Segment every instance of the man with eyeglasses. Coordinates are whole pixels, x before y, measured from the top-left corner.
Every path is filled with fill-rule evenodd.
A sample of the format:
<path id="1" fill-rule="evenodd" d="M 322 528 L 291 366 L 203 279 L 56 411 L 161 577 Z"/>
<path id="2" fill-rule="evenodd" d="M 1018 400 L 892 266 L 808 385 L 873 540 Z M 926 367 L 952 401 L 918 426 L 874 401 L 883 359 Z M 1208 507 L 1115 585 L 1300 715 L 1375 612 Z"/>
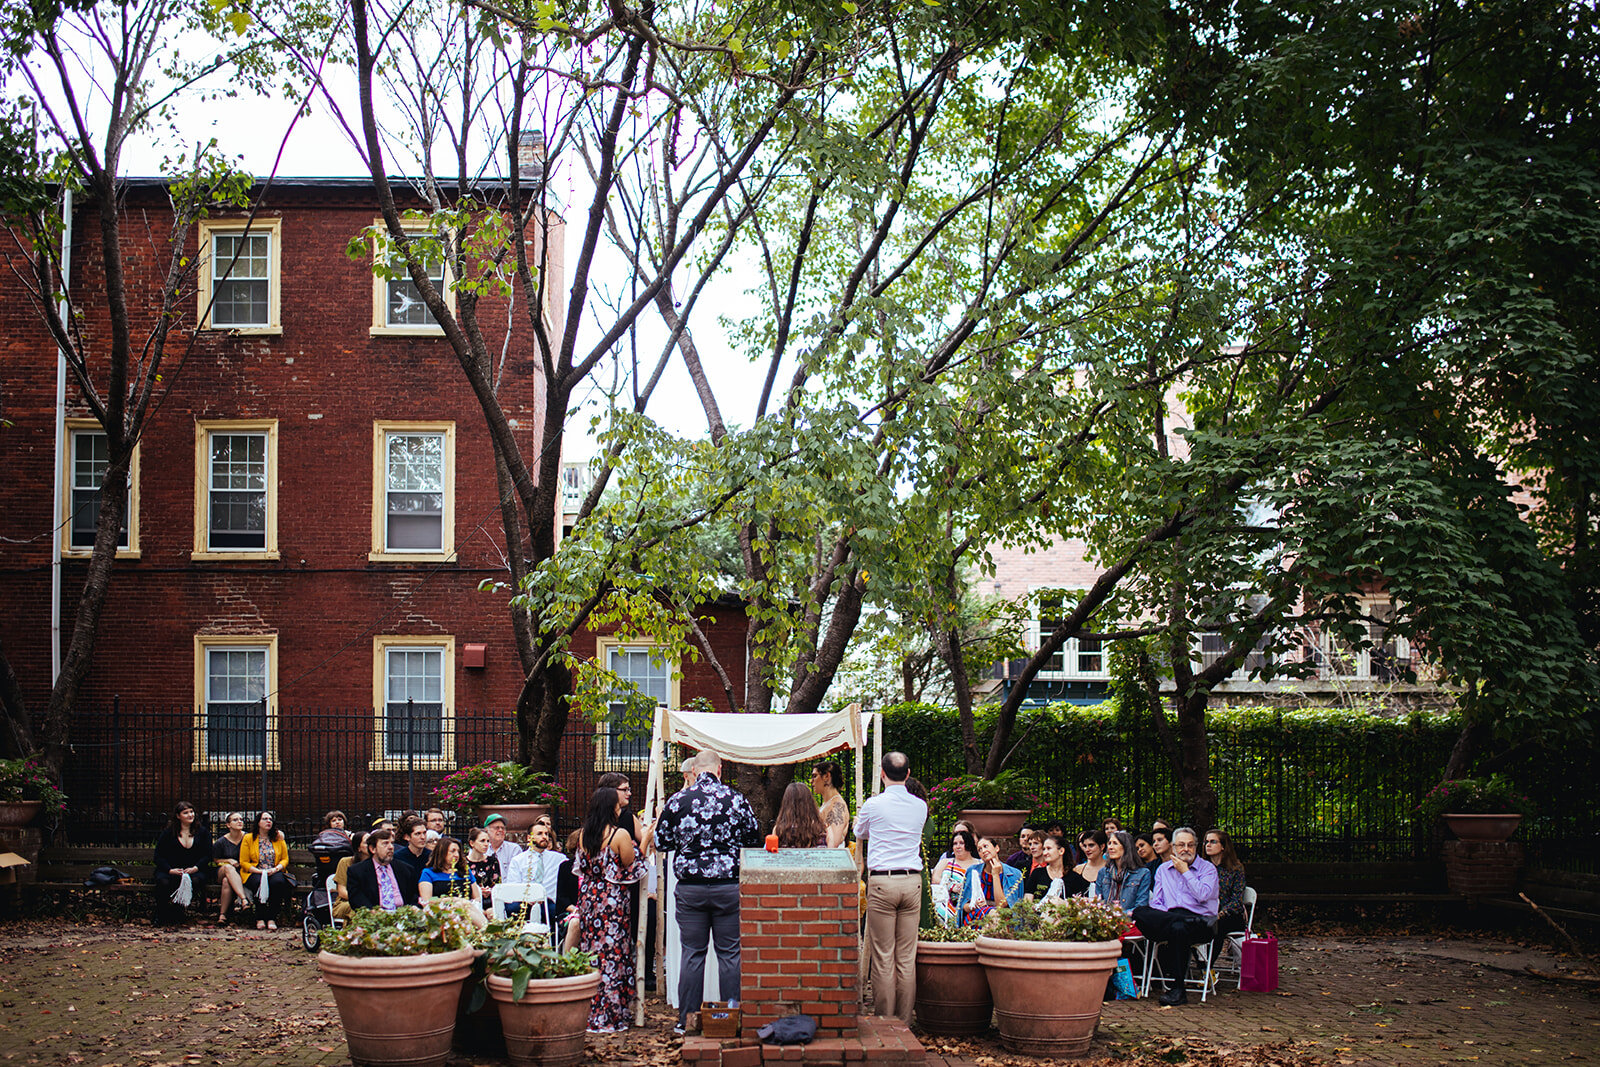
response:
<path id="1" fill-rule="evenodd" d="M 1163 1006 L 1174 1006 L 1186 1003 L 1185 983 L 1193 945 L 1212 939 L 1219 908 L 1219 880 L 1216 868 L 1208 861 L 1197 856 L 1198 836 L 1190 827 L 1181 827 L 1172 833 L 1170 856 L 1157 870 L 1149 904 L 1135 909 L 1132 917 L 1145 937 L 1159 945 L 1161 967 L 1170 984 L 1169 990 L 1158 999 Z"/>

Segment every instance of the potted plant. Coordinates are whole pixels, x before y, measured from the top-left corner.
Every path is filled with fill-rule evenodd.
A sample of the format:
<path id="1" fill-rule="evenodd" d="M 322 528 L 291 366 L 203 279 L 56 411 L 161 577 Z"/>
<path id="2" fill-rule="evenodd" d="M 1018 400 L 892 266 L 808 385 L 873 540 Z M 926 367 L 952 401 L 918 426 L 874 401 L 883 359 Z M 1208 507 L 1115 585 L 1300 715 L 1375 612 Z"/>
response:
<path id="1" fill-rule="evenodd" d="M 1018 832 L 1030 814 L 1043 805 L 1031 781 L 1015 771 L 1004 771 L 990 780 L 975 774 L 946 779 L 929 792 L 929 807 L 937 824 L 947 826 L 959 819 L 967 821 L 978 836 L 1011 836 Z"/>
<path id="2" fill-rule="evenodd" d="M 0 827 L 14 828 L 29 825 L 43 808 L 56 815 L 65 811 L 65 797 L 38 755 L 19 758 L 0 760 Z"/>
<path id="3" fill-rule="evenodd" d="M 492 814 L 504 815 L 509 832 L 526 832 L 541 815 L 549 813 L 552 807 L 566 803 L 565 789 L 547 774 L 513 761 L 500 762 L 487 761 L 458 769 L 443 779 L 433 793 L 433 800 L 442 808 L 456 810 L 475 810 L 478 826 Z"/>
<path id="4" fill-rule="evenodd" d="M 994 1004 L 985 970 L 979 959 L 975 943 L 980 931 L 977 926 L 957 927 L 933 926 L 919 930 L 916 957 L 916 987 L 914 1007 L 918 1026 L 927 1032 L 940 1035 L 975 1035 L 987 1030 L 992 1020 Z"/>
<path id="5" fill-rule="evenodd" d="M 497 1005 L 508 1058 L 515 1067 L 565 1067 L 582 1061 L 589 1010 L 601 978 L 591 956 L 578 950 L 559 952 L 550 947 L 547 936 L 523 932 L 521 922 L 514 919 L 492 924 L 483 941 L 487 993 Z"/>
<path id="6" fill-rule="evenodd" d="M 1079 1056 L 1087 1052 L 1100 1016 L 1102 996 L 1121 952 L 1120 935 L 1128 923 L 1120 908 L 1082 896 L 1036 903 L 1025 900 L 990 913 L 981 926 L 975 948 L 987 974 L 1002 1044 L 1014 1052 L 1050 1056 Z"/>
<path id="7" fill-rule="evenodd" d="M 1466 841 L 1504 841 L 1509 839 L 1523 818 L 1533 813 L 1533 803 L 1503 776 L 1495 774 L 1486 779 L 1465 778 L 1444 781 L 1428 792 L 1416 809 L 1429 826 L 1441 817 L 1458 839 Z"/>
<path id="8" fill-rule="evenodd" d="M 402 1062 L 420 1067 L 439 1067 L 448 1056 L 462 987 L 474 968 L 473 923 L 466 900 L 446 897 L 433 899 L 421 908 L 403 906 L 391 913 L 376 908 L 356 910 L 342 928 L 324 933 L 318 961 L 322 976 L 333 992 L 347 1039 L 351 1061 L 358 1065 L 386 1065 Z"/>

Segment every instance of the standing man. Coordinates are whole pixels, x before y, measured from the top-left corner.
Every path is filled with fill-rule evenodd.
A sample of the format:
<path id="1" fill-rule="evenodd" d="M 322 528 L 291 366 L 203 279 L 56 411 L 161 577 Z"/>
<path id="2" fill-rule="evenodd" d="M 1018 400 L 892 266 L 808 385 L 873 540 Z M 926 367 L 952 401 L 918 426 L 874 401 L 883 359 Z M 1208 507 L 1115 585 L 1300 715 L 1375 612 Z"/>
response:
<path id="1" fill-rule="evenodd" d="M 507 825 L 504 816 L 492 813 L 485 821 L 484 825 L 490 836 L 489 851 L 493 852 L 499 861 L 502 872 L 509 871 L 512 862 L 523 850 L 521 845 L 507 839 Z"/>
<path id="2" fill-rule="evenodd" d="M 708 933 L 714 939 L 721 995 L 733 1005 L 738 1003 L 741 974 L 739 879 L 741 847 L 758 847 L 762 840 L 755 814 L 746 799 L 719 779 L 723 769 L 719 754 L 705 748 L 690 761 L 695 784 L 669 798 L 655 826 L 655 847 L 672 853 L 677 882 L 675 912 L 682 948 L 678 993 L 679 1020 L 674 1032 L 684 1034 L 690 1009 L 698 1010 L 703 995 Z"/>
<path id="3" fill-rule="evenodd" d="M 369 836 L 370 858 L 350 866 L 346 876 L 346 888 L 351 909 L 377 907 L 393 912 L 402 905 L 416 905 L 418 901 L 418 879 L 409 869 L 393 862 L 395 853 L 394 831 L 380 828 Z"/>
<path id="4" fill-rule="evenodd" d="M 1132 916 L 1141 931 L 1150 941 L 1160 943 L 1160 961 L 1163 972 L 1172 984 L 1168 991 L 1158 999 L 1162 1005 L 1175 1006 L 1186 1002 L 1185 982 L 1192 945 L 1212 939 L 1219 908 L 1219 878 L 1215 866 L 1197 855 L 1198 837 L 1191 828 L 1181 827 L 1172 834 L 1169 859 L 1158 867 L 1149 904 L 1135 909 Z"/>
<path id="5" fill-rule="evenodd" d="M 909 759 L 901 752 L 885 754 L 880 771 L 885 789 L 862 804 L 855 825 L 856 837 L 866 841 L 868 881 L 866 915 L 870 962 L 869 973 L 874 991 L 875 1013 L 881 1016 L 894 1016 L 910 1024 L 915 992 L 915 957 L 921 901 L 921 842 L 928 811 L 926 802 L 908 793 L 905 783 L 909 775 Z"/>

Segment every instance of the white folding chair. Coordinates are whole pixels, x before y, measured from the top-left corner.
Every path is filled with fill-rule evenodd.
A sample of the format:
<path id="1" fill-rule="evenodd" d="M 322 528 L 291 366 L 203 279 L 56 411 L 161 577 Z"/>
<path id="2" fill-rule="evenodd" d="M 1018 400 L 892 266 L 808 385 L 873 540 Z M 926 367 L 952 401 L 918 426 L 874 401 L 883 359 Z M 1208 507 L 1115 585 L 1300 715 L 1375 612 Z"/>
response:
<path id="1" fill-rule="evenodd" d="M 1242 979 L 1242 946 L 1253 930 L 1253 921 L 1257 898 L 1257 890 L 1247 886 L 1243 892 L 1243 901 L 1246 912 L 1246 925 L 1244 930 L 1229 933 L 1214 969 L 1219 975 L 1228 974 L 1234 977 L 1237 985 Z"/>
<path id="2" fill-rule="evenodd" d="M 1186 990 L 1199 992 L 1202 1003 L 1206 1000 L 1214 982 L 1212 939 L 1206 939 L 1191 946 L 1191 958 L 1184 986 Z M 1140 984 L 1140 997 L 1148 997 L 1152 984 L 1158 981 L 1167 987 L 1172 983 L 1165 975 L 1159 961 L 1159 952 L 1165 943 L 1145 937 L 1145 960 L 1144 972 Z M 1195 965 L 1197 961 L 1202 965 L 1197 978 Z"/>
<path id="3" fill-rule="evenodd" d="M 544 884 L 536 882 L 519 883 L 513 882 L 501 882 L 493 889 L 493 901 L 496 908 L 504 904 L 522 905 L 518 910 L 524 921 L 523 932 L 553 937 L 551 928 L 544 920 L 544 904 L 547 899 Z"/>

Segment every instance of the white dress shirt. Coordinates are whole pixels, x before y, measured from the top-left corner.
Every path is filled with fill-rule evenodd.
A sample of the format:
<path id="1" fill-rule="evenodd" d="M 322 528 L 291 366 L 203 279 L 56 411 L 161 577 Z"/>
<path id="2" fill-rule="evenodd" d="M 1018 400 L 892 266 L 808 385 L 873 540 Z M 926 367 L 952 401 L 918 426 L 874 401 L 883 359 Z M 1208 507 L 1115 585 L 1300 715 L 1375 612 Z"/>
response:
<path id="1" fill-rule="evenodd" d="M 855 822 L 856 837 L 867 839 L 868 870 L 919 870 L 922 866 L 920 848 L 928 812 L 926 802 L 910 794 L 903 783 L 891 783 L 879 794 L 865 801 L 861 806 Z"/>
<path id="2" fill-rule="evenodd" d="M 501 876 L 504 881 L 518 883 L 538 883 L 544 886 L 547 900 L 553 902 L 556 898 L 560 867 L 568 860 L 566 855 L 553 849 L 539 850 L 527 849 L 514 858 L 508 871 Z"/>
<path id="3" fill-rule="evenodd" d="M 510 840 L 506 840 L 494 852 L 499 862 L 502 873 L 502 879 L 506 878 L 512 862 L 524 850 L 522 846 Z"/>

